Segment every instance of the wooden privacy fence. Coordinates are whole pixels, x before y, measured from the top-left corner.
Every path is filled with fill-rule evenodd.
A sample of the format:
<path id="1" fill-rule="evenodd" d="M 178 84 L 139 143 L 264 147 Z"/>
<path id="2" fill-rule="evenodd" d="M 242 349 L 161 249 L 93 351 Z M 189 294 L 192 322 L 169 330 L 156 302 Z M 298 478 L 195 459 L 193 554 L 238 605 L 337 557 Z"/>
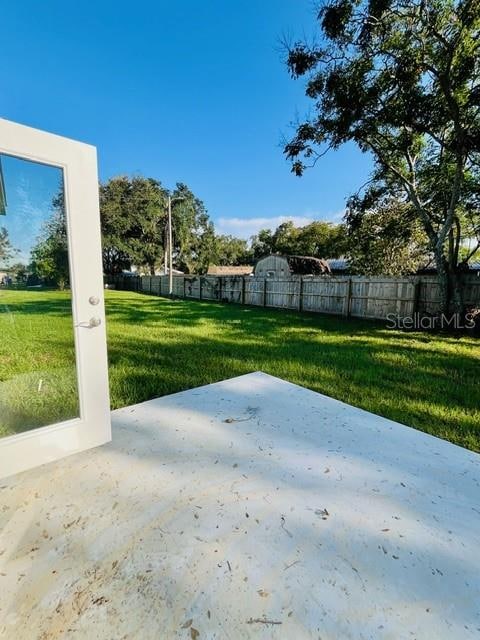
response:
<path id="1" fill-rule="evenodd" d="M 403 318 L 417 313 L 435 315 L 439 313 L 440 307 L 439 288 L 436 276 L 414 276 L 399 278 L 352 276 L 338 276 L 294 277 L 281 279 L 246 276 L 173 276 L 173 295 L 180 298 L 234 303 L 266 307 L 288 309 L 385 320 L 391 314 Z M 136 291 L 159 296 L 168 296 L 168 276 L 117 276 L 108 281 L 119 289 Z M 480 277 L 475 274 L 464 274 L 463 278 L 464 300 L 467 306 L 480 307 Z"/>

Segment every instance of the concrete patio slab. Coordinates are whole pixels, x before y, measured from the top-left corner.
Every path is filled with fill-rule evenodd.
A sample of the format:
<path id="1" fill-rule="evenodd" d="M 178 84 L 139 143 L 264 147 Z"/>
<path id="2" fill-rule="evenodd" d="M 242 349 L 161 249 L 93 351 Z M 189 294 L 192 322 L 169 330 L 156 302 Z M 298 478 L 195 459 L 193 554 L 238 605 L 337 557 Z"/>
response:
<path id="1" fill-rule="evenodd" d="M 2 481 L 0 495 L 0 637 L 14 640 L 67 638 L 84 639 L 241 639 L 245 638 L 318 639 L 457 639 L 480 638 L 480 456 L 448 443 L 262 373 L 256 373 L 114 411 L 112 443 Z"/>

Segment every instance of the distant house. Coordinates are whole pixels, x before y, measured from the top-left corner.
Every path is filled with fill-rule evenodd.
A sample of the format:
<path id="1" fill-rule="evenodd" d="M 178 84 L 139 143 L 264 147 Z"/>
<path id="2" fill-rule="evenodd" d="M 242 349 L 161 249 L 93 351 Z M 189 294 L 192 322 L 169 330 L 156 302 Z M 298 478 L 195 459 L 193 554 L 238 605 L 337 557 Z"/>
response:
<path id="1" fill-rule="evenodd" d="M 331 271 L 327 261 L 323 259 L 307 256 L 293 256 L 272 255 L 259 259 L 255 266 L 254 276 L 268 278 L 276 278 L 289 277 L 297 275 L 319 275 L 330 274 Z"/>
<path id="2" fill-rule="evenodd" d="M 254 267 L 246 265 L 238 266 L 217 266 L 213 265 L 208 268 L 207 275 L 224 276 L 233 276 L 252 275 Z"/>

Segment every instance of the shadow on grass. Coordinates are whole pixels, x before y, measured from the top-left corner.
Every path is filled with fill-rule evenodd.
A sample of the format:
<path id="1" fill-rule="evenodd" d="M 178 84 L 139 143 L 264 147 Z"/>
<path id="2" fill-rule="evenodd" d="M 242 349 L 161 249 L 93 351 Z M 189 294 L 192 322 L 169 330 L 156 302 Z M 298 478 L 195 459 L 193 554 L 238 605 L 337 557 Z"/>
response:
<path id="1" fill-rule="evenodd" d="M 24 290 L 14 291 L 8 290 L 3 292 L 0 291 L 0 314 L 10 314 L 14 317 L 17 314 L 28 315 L 72 316 L 72 301 L 70 291 L 42 290 Z"/>

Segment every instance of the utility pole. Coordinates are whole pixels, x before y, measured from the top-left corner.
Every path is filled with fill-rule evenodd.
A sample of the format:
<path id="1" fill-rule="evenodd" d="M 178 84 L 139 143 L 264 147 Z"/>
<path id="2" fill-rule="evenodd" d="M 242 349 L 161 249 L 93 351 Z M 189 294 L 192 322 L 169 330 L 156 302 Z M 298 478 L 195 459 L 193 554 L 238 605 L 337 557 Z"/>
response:
<path id="1" fill-rule="evenodd" d="M 171 212 L 172 199 L 170 195 L 168 197 L 168 260 L 169 268 L 168 266 L 169 282 L 169 296 L 171 297 L 173 294 L 173 275 L 172 264 L 173 260 L 172 239 L 172 210 Z"/>
<path id="2" fill-rule="evenodd" d="M 168 249 L 167 253 L 168 261 L 169 289 L 169 296 L 171 297 L 173 294 L 173 244 L 172 221 L 172 203 L 178 201 L 184 200 L 184 197 L 178 197 L 172 198 L 169 194 L 168 199 Z"/>

